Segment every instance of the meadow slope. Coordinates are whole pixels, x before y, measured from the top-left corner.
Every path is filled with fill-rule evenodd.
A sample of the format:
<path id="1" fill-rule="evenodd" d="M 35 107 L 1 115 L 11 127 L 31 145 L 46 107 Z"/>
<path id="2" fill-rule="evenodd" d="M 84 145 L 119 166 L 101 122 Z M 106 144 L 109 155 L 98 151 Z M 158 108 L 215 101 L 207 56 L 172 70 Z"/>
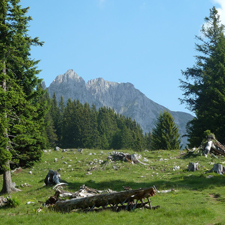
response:
<path id="1" fill-rule="evenodd" d="M 142 157 L 148 165 L 134 164 L 119 161 L 115 162 L 111 162 L 107 161 L 107 157 L 113 151 L 107 150 L 94 150 L 84 149 L 81 154 L 75 149 L 69 149 L 65 152 L 61 151 L 47 150 L 43 155 L 41 162 L 36 163 L 34 167 L 19 170 L 12 173 L 12 179 L 21 190 L 21 192 L 11 194 L 11 197 L 18 200 L 20 204 L 15 208 L 4 207 L 0 209 L 1 224 L 67 224 L 71 223 L 82 224 L 167 224 L 225 224 L 225 217 L 224 213 L 225 207 L 225 176 L 214 173 L 207 173 L 208 170 L 212 169 L 214 163 L 225 163 L 225 158 L 221 156 L 217 159 L 213 157 L 194 156 L 185 158 L 185 153 L 178 150 L 168 151 L 161 150 L 157 151 L 144 151 L 140 153 Z M 41 204 L 56 192 L 52 188 L 44 186 L 44 179 L 48 172 L 48 169 L 60 170 L 62 181 L 69 184 L 65 189 L 74 192 L 79 190 L 80 186 L 84 184 L 89 187 L 101 190 L 109 189 L 117 191 L 122 191 L 124 186 L 129 186 L 133 189 L 150 187 L 154 185 L 159 191 L 173 189 L 173 191 L 166 193 L 159 193 L 151 198 L 152 206 L 161 205 L 158 210 L 136 209 L 132 212 L 122 211 L 117 213 L 109 211 L 82 213 L 78 212 L 66 213 L 55 212 L 43 207 Z M 200 162 L 199 170 L 194 172 L 188 172 L 187 167 L 189 162 Z M 135 153 L 133 151 L 125 150 L 122 152 L 131 153 Z M 0 175 L 0 186 L 2 186 L 2 175 Z M 175 171 L 174 166 L 178 166 L 181 168 Z M 207 177 L 212 174 L 211 178 Z M 42 211 L 38 212 L 41 207 Z"/>

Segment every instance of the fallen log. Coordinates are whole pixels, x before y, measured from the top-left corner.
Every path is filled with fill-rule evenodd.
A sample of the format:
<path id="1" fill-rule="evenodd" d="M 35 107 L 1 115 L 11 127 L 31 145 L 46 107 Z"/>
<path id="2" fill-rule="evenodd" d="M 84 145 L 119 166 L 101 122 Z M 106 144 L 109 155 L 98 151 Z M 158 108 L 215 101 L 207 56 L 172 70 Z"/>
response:
<path id="1" fill-rule="evenodd" d="M 58 200 L 53 206 L 54 209 L 60 211 L 67 211 L 67 212 L 75 209 L 79 209 L 88 210 L 92 211 L 95 207 L 99 208 L 100 207 L 106 208 L 109 206 L 118 207 L 119 203 L 123 207 L 125 203 L 126 205 L 125 209 L 130 210 L 136 208 L 138 204 L 138 201 L 141 201 L 143 208 L 146 203 L 143 202 L 143 199 L 148 199 L 147 203 L 149 204 L 149 208 L 152 208 L 149 198 L 150 197 L 155 196 L 156 192 L 152 187 L 150 188 L 140 189 L 134 190 L 130 190 L 113 193 L 101 194 L 99 194 L 92 196 L 80 198 L 76 198 L 67 200 Z M 136 204 L 134 204 L 134 200 L 136 200 Z"/>

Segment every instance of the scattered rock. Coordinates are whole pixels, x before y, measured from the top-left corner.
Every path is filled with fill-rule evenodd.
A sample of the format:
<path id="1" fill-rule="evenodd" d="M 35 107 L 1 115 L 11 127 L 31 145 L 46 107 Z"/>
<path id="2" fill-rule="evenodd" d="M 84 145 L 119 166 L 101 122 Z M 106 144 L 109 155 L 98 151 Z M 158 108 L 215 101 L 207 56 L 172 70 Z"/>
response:
<path id="1" fill-rule="evenodd" d="M 27 172 L 30 174 L 32 174 L 32 171 Z"/>
<path id="2" fill-rule="evenodd" d="M 83 151 L 83 149 L 81 148 L 76 150 L 78 151 L 76 152 L 78 152 L 82 153 Z"/>
<path id="3" fill-rule="evenodd" d="M 87 172 L 86 175 L 92 175 L 92 173 L 91 172 Z"/>
<path id="4" fill-rule="evenodd" d="M 46 176 L 44 181 L 46 185 L 58 184 L 61 182 L 59 181 L 61 177 L 59 173 L 56 171 L 50 170 L 49 168 L 49 171 L 47 175 Z"/>
<path id="5" fill-rule="evenodd" d="M 118 169 L 114 164 L 113 167 L 114 170 L 118 170 Z"/>
<path id="6" fill-rule="evenodd" d="M 55 157 L 54 162 L 58 162 L 58 159 L 56 158 Z"/>
<path id="7" fill-rule="evenodd" d="M 195 171 L 199 169 L 198 166 L 200 165 L 197 163 L 189 163 L 188 167 L 188 171 Z"/>
<path id="8" fill-rule="evenodd" d="M 34 204 L 36 202 L 27 201 L 29 202 L 25 203 L 29 205 L 30 204 Z"/>
<path id="9" fill-rule="evenodd" d="M 181 168 L 178 166 L 174 166 L 173 169 L 173 171 L 179 170 Z"/>
<path id="10" fill-rule="evenodd" d="M 55 149 L 55 151 L 59 151 L 60 149 L 60 148 L 56 146 Z"/>
<path id="11" fill-rule="evenodd" d="M 6 199 L 4 196 L 0 196 L 0 207 L 6 206 L 9 198 L 11 198 L 9 195 Z"/>
<path id="12" fill-rule="evenodd" d="M 31 187 L 31 185 L 26 183 L 22 184 L 21 183 L 20 187 Z"/>

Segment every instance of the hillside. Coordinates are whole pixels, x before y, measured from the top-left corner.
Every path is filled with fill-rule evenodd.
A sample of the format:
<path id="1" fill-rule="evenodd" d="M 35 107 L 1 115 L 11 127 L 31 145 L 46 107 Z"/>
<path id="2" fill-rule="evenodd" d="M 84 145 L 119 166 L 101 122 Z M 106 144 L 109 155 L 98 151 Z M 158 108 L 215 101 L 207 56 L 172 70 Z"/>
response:
<path id="1" fill-rule="evenodd" d="M 107 161 L 107 157 L 114 152 L 106 151 L 84 149 L 82 154 L 75 149 L 69 149 L 61 151 L 45 150 L 42 161 L 29 169 L 22 169 L 12 172 L 12 179 L 21 190 L 21 192 L 13 193 L 10 197 L 19 199 L 20 205 L 15 208 L 0 208 L 1 224 L 67 224 L 75 222 L 81 224 L 153 224 L 225 224 L 224 207 L 225 196 L 224 183 L 224 175 L 206 172 L 212 168 L 214 163 L 224 163 L 224 157 L 219 157 L 219 160 L 212 157 L 195 156 L 194 158 L 185 158 L 183 152 L 177 151 L 145 151 L 141 153 L 142 159 L 140 159 L 149 165 L 134 164 L 119 161 L 113 162 Z M 62 181 L 69 185 L 63 189 L 72 192 L 79 190 L 80 186 L 84 184 L 89 187 L 101 190 L 105 190 L 110 189 L 116 191 L 122 191 L 124 186 L 129 186 L 133 189 L 145 188 L 155 186 L 160 192 L 150 199 L 153 206 L 160 205 L 160 208 L 156 210 L 150 210 L 136 209 L 132 212 L 123 211 L 116 213 L 111 211 L 95 213 L 91 212 L 87 213 L 72 212 L 72 213 L 58 213 L 45 208 L 42 204 L 51 196 L 55 193 L 51 186 L 48 187 L 44 186 L 44 179 L 48 172 L 48 169 L 58 170 L 61 175 Z M 200 165 L 198 171 L 192 172 L 187 172 L 187 166 L 189 162 L 196 162 L 198 161 Z M 161 192 L 168 189 L 171 192 L 165 193 Z M 0 184 L 2 187 L 2 176 L 1 174 Z M 130 151 L 123 152 L 134 153 Z"/>
<path id="2" fill-rule="evenodd" d="M 78 99 L 83 105 L 86 101 L 90 105 L 95 104 L 97 108 L 105 106 L 112 108 L 114 108 L 115 112 L 130 117 L 138 123 L 140 124 L 144 132 L 148 132 L 151 131 L 155 124 L 157 118 L 159 114 L 167 110 L 171 113 L 182 137 L 186 132 L 186 123 L 194 117 L 188 113 L 171 111 L 165 107 L 156 103 L 147 97 L 130 83 L 119 83 L 106 81 L 101 78 L 94 79 L 87 82 L 87 83 L 72 70 L 68 70 L 65 74 L 57 76 L 47 89 L 51 97 L 52 97 L 55 92 L 58 101 L 60 101 L 61 94 L 63 96 L 65 103 L 70 97 L 73 101 Z M 182 144 L 187 144 L 186 138 L 182 138 Z"/>

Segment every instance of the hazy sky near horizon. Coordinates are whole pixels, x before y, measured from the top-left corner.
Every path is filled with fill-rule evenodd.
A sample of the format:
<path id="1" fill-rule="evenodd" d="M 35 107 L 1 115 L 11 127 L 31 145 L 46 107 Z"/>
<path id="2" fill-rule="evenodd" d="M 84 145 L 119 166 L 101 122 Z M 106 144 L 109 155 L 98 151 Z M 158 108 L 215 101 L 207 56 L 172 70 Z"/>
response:
<path id="1" fill-rule="evenodd" d="M 147 97 L 170 110 L 188 112 L 185 105 L 181 105 L 178 98 L 182 98 L 183 93 L 179 86 L 179 79 L 184 79 L 180 71 L 193 66 L 195 62 L 194 56 L 199 53 L 195 51 L 196 35 L 200 35 L 200 30 L 206 16 L 209 16 L 209 10 L 214 6 L 218 9 L 223 24 L 225 24 L 225 0 L 119 0 L 53 0 L 41 1 L 21 0 L 22 7 L 30 7 L 29 14 L 34 20 L 30 22 L 29 33 L 32 37 L 38 37 L 45 42 L 44 47 L 32 47 L 31 57 L 41 61 L 37 67 L 43 71 L 38 76 L 43 79 L 48 87 L 55 77 L 65 73 L 68 69 L 72 69 L 86 81 L 101 77 L 105 80 L 116 82 L 130 82 Z"/>

